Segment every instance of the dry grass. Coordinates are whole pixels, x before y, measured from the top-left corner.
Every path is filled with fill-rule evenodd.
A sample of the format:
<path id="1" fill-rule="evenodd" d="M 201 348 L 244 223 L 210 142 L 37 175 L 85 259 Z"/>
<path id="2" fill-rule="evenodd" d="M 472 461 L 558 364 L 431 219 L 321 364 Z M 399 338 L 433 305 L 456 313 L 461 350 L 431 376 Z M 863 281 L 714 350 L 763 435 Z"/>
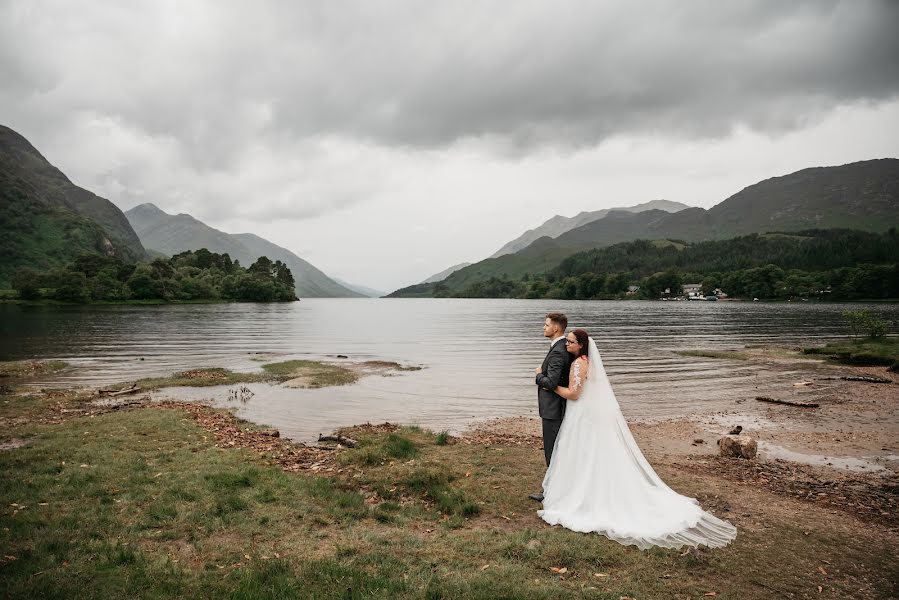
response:
<path id="1" fill-rule="evenodd" d="M 713 591 L 718 598 L 886 598 L 896 595 L 896 532 L 858 520 L 854 515 L 775 495 L 761 488 L 661 464 L 660 473 L 677 491 L 699 498 L 703 506 L 737 524 L 740 534 L 732 546 L 714 551 L 635 550 L 599 537 L 548 527 L 535 516 L 537 505 L 526 497 L 537 488 L 543 473 L 542 452 L 533 447 L 458 443 L 439 445 L 436 434 L 416 428 L 377 426 L 349 428 L 342 432 L 360 441 L 359 447 L 340 453 L 338 468 L 326 476 L 287 472 L 262 453 L 229 446 L 180 409 L 140 408 L 42 425 L 2 422 L 2 437 L 26 438 L 28 445 L 0 453 L 0 545 L 0 570 L 6 598 L 295 598 L 700 598 Z"/>

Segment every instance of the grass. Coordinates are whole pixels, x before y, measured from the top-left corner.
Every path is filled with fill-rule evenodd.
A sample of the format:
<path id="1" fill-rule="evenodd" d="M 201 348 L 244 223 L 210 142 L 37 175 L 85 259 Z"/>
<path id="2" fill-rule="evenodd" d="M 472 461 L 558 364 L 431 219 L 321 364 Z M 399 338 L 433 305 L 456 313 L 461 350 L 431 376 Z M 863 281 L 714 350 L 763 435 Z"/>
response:
<path id="1" fill-rule="evenodd" d="M 276 380 L 283 381 L 299 378 L 303 378 L 303 387 L 317 388 L 331 386 L 348 385 L 356 382 L 359 376 L 356 372 L 349 368 L 342 366 L 318 361 L 302 360 L 291 360 L 261 365 L 264 372 Z"/>
<path id="2" fill-rule="evenodd" d="M 198 387 L 258 382 L 283 382 L 295 379 L 302 379 L 302 387 L 316 388 L 351 384 L 358 380 L 356 372 L 346 367 L 318 361 L 298 360 L 262 364 L 262 372 L 236 372 L 228 369 L 207 367 L 178 372 L 166 377 L 146 378 L 140 379 L 136 383 L 142 390 L 151 390 L 166 387 Z M 123 382 L 120 387 L 127 387 Z"/>
<path id="3" fill-rule="evenodd" d="M 169 377 L 146 378 L 140 379 L 135 383 L 143 390 L 151 390 L 166 387 L 200 387 L 220 385 L 233 385 L 239 383 L 245 383 L 263 381 L 267 379 L 264 375 L 257 373 L 248 373 L 236 372 L 222 368 L 200 368 L 187 371 L 174 373 Z M 127 387 L 124 383 L 121 387 Z M 118 386 L 110 386 L 114 388 Z"/>
<path id="4" fill-rule="evenodd" d="M 675 351 L 676 354 L 684 356 L 699 357 L 720 359 L 743 360 L 747 360 L 749 357 L 749 353 L 731 350 L 716 351 L 718 350 L 684 350 L 682 351 Z"/>
<path id="5" fill-rule="evenodd" d="M 370 360 L 362 363 L 363 366 L 370 367 L 400 371 L 417 371 L 422 370 L 423 367 L 416 365 L 405 365 L 392 361 Z"/>
<path id="6" fill-rule="evenodd" d="M 802 349 L 805 354 L 824 355 L 837 362 L 845 364 L 864 365 L 881 365 L 890 366 L 890 370 L 899 372 L 899 337 L 884 337 L 880 338 L 859 338 L 830 343 L 822 347 L 811 347 Z"/>
<path id="7" fill-rule="evenodd" d="M 10 361 L 0 362 L 0 378 L 10 377 L 11 378 L 17 378 L 43 375 L 60 371 L 69 367 L 68 363 L 56 360 L 40 361 L 29 360 L 27 361 Z"/>
<path id="8" fill-rule="evenodd" d="M 325 476 L 281 471 L 250 450 L 218 447 L 214 437 L 181 411 L 150 407 L 70 420 L 57 425 L 29 425 L 0 420 L 0 435 L 29 438 L 28 446 L 0 453 L 0 576 L 4 597 L 17 598 L 404 598 L 698 598 L 713 590 L 719 598 L 771 598 L 777 589 L 796 598 L 885 597 L 895 594 L 896 556 L 882 550 L 888 538 L 877 526 L 860 533 L 843 527 L 848 517 L 810 507 L 808 512 L 765 512 L 748 501 L 740 509 L 741 487 L 728 488 L 710 495 L 703 481 L 686 473 L 669 473 L 668 483 L 708 504 L 733 503 L 735 512 L 752 510 L 758 520 L 741 527 L 736 542 L 725 549 L 685 554 L 657 549 L 641 552 L 598 537 L 545 526 L 534 514 L 536 505 L 526 497 L 543 476 L 542 451 L 524 447 L 486 447 L 462 443 L 438 445 L 436 434 L 416 428 L 376 431 L 362 427 L 343 430 L 360 444 L 340 454 L 341 470 Z M 374 464 L 358 458 L 370 452 L 381 458 Z"/>

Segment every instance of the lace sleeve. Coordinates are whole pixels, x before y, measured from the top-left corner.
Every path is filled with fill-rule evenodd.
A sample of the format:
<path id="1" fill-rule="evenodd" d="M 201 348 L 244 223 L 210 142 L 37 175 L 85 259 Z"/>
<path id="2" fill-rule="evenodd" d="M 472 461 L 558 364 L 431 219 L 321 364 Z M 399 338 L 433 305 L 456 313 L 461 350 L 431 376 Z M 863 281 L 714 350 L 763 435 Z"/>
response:
<path id="1" fill-rule="evenodd" d="M 572 366 L 571 378 L 569 390 L 573 393 L 579 392 L 581 387 L 582 387 L 581 360 L 576 360 Z"/>

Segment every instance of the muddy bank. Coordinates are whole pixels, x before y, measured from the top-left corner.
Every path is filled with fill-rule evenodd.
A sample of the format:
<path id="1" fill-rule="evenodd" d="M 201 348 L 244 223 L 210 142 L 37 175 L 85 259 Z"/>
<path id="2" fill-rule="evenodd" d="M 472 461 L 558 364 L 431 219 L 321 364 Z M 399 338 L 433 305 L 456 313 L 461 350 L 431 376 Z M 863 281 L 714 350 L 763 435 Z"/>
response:
<path id="1" fill-rule="evenodd" d="M 750 348 L 742 351 L 739 360 L 758 365 L 760 369 L 796 373 L 795 381 L 787 385 L 780 376 L 771 383 L 759 381 L 753 395 L 734 400 L 732 409 L 674 420 L 630 422 L 631 429 L 644 454 L 662 472 L 687 472 L 702 476 L 712 490 L 729 480 L 814 505 L 810 510 L 837 510 L 893 528 L 899 528 L 899 377 L 883 367 L 846 366 L 806 358 L 789 348 Z M 542 449 L 539 418 L 521 417 L 480 422 L 464 434 L 463 439 L 472 444 L 525 446 Z M 736 425 L 759 442 L 759 455 L 751 460 L 719 457 L 717 440 Z M 755 395 L 795 402 L 818 404 L 813 408 L 757 402 Z M 891 380 L 886 384 L 842 378 L 869 377 Z"/>

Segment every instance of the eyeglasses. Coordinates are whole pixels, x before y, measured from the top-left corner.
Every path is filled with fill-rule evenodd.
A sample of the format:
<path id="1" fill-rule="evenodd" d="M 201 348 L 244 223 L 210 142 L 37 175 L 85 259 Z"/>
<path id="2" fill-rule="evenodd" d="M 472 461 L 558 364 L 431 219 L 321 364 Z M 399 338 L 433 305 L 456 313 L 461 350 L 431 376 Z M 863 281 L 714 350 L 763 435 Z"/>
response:
<path id="1" fill-rule="evenodd" d="M 579 343 L 576 341 L 569 340 L 566 339 L 566 345 L 575 344 Z"/>

